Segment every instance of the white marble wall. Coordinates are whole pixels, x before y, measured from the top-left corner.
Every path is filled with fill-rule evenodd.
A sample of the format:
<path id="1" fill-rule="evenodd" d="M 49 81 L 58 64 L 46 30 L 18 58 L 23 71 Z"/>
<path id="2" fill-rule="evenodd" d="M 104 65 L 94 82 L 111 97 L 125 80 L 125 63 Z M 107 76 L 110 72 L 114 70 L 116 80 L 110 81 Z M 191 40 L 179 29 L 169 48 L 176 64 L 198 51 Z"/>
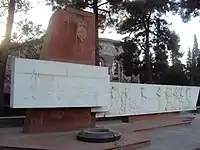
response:
<path id="1" fill-rule="evenodd" d="M 67 107 L 91 107 L 93 112 L 98 112 L 96 117 L 106 117 L 123 116 L 143 114 L 157 113 L 179 111 L 192 110 L 196 109 L 196 105 L 200 87 L 177 86 L 145 84 L 123 83 L 115 83 L 109 81 L 108 68 L 104 67 L 57 62 L 53 61 L 47 61 L 28 59 L 15 58 L 12 67 L 11 90 L 11 107 L 16 108 L 44 108 Z"/>
<path id="2" fill-rule="evenodd" d="M 107 100 L 110 98 L 109 91 L 109 77 L 107 68 L 95 66 L 66 63 L 28 59 L 15 58 L 13 64 L 12 70 L 11 87 L 11 107 L 16 108 L 38 108 L 73 107 L 94 107 L 107 106 L 109 101 Z"/>
<path id="3" fill-rule="evenodd" d="M 148 114 L 155 113 L 172 112 L 177 111 L 192 110 L 196 109 L 196 103 L 198 98 L 199 88 L 200 87 L 178 86 L 162 85 L 144 84 L 122 83 L 111 83 L 110 88 L 111 95 L 109 103 L 108 112 L 103 113 L 99 113 L 98 112 L 97 117 L 103 117 L 126 116 L 131 115 Z"/>

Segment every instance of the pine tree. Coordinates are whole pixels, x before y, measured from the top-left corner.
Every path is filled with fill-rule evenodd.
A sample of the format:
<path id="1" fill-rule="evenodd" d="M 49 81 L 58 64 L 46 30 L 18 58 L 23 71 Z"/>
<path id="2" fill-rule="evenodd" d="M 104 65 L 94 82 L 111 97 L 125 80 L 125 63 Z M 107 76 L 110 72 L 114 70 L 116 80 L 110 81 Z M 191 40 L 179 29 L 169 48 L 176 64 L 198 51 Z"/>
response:
<path id="1" fill-rule="evenodd" d="M 192 77 L 191 79 L 192 75 L 192 53 L 190 48 L 189 47 L 187 55 L 186 68 L 186 72 L 187 76 L 191 83 Z"/>
<path id="2" fill-rule="evenodd" d="M 167 59 L 168 57 L 166 51 L 167 51 L 166 47 L 167 48 L 165 43 L 163 42 L 162 37 L 163 32 L 162 28 L 165 27 L 163 23 L 163 22 L 164 21 L 159 18 L 157 18 L 155 26 L 156 30 L 156 32 L 157 36 L 154 37 L 155 43 L 155 47 L 154 45 L 153 49 L 155 53 L 155 56 L 152 68 L 153 76 L 153 80 L 156 82 L 160 82 L 162 77 L 165 73 L 168 68 L 168 63 Z"/>
<path id="3" fill-rule="evenodd" d="M 191 20 L 192 17 L 198 17 L 200 14 L 199 12 L 200 8 L 200 1 L 198 0 L 179 0 L 180 11 L 179 14 L 180 14 L 182 19 L 184 22 L 189 22 L 187 21 Z"/>
<path id="4" fill-rule="evenodd" d="M 200 53 L 198 47 L 198 43 L 196 35 L 194 35 L 194 42 L 192 50 L 192 52 L 190 51 L 188 51 L 187 66 L 187 70 L 188 76 L 190 80 L 190 84 L 193 85 L 199 85 L 200 83 L 200 71 L 199 73 L 200 69 L 199 67 L 200 65 Z"/>
<path id="5" fill-rule="evenodd" d="M 197 64 L 197 60 L 199 53 L 198 44 L 196 35 L 194 35 L 194 42 L 192 52 L 192 64 L 194 68 L 195 68 Z"/>
<path id="6" fill-rule="evenodd" d="M 169 49 L 171 59 L 172 65 L 180 64 L 181 63 L 180 58 L 184 55 L 182 54 L 184 53 L 180 52 L 180 48 L 179 41 L 180 43 L 180 38 L 176 32 L 174 31 L 170 31 L 168 37 L 169 35 L 168 46 L 167 44 L 168 48 L 168 51 Z"/>
<path id="7" fill-rule="evenodd" d="M 114 18 L 117 31 L 121 34 L 128 34 L 128 37 L 132 38 L 132 39 L 138 46 L 141 50 L 144 55 L 142 64 L 143 66 L 144 82 L 146 82 L 151 83 L 153 78 L 152 73 L 152 62 L 154 55 L 152 52 L 153 48 L 157 46 L 156 50 L 157 49 L 161 49 L 157 47 L 164 47 L 159 54 L 164 56 L 166 51 L 166 46 L 168 38 L 165 37 L 168 33 L 169 29 L 169 25 L 167 21 L 163 17 L 166 13 L 170 11 L 172 12 L 177 10 L 176 4 L 175 0 L 150 0 L 146 1 L 127 1 L 123 3 L 121 7 L 118 11 L 118 14 L 112 15 L 112 20 Z M 160 24 L 159 35 L 157 33 L 157 26 L 159 22 Z M 157 44 L 156 40 L 159 40 L 159 45 Z"/>
<path id="8" fill-rule="evenodd" d="M 192 63 L 192 53 L 190 47 L 188 50 L 187 59 L 186 63 L 187 67 L 191 67 Z"/>
<path id="9" fill-rule="evenodd" d="M 140 72 L 140 67 L 139 69 L 140 62 L 139 58 L 140 52 L 138 49 L 137 45 L 132 41 L 130 40 L 126 40 L 126 41 L 122 43 L 122 45 L 124 52 L 118 56 L 117 57 L 116 59 L 119 61 L 121 61 L 123 66 L 123 73 L 127 76 L 129 77 L 133 75 L 138 75 Z"/>

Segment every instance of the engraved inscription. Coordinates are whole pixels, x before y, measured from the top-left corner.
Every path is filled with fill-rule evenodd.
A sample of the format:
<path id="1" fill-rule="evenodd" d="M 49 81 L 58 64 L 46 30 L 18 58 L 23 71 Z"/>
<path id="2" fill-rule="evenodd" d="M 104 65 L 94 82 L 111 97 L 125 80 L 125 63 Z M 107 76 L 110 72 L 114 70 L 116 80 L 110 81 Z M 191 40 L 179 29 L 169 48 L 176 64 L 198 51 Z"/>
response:
<path id="1" fill-rule="evenodd" d="M 147 96 L 146 96 L 144 91 L 145 91 L 144 87 L 141 87 L 141 94 L 142 102 L 144 103 L 147 98 Z"/>
<path id="2" fill-rule="evenodd" d="M 134 110 L 139 108 L 139 107 L 136 102 L 136 99 L 133 98 L 130 93 L 131 93 L 130 88 L 124 87 L 126 88 L 121 88 L 121 90 L 118 90 L 120 89 L 112 86 L 111 89 L 111 103 L 109 109 L 110 110 L 114 109 L 114 106 L 115 108 L 118 103 L 117 109 L 119 114 L 122 114 L 128 112 L 134 112 Z"/>
<path id="3" fill-rule="evenodd" d="M 191 97 L 192 97 L 191 88 L 186 88 L 186 96 L 187 104 L 186 108 L 188 108 L 188 109 L 192 106 L 192 102 Z"/>
<path id="4" fill-rule="evenodd" d="M 161 89 L 162 88 L 158 87 L 157 92 L 158 106 L 158 110 L 162 109 L 161 108 Z"/>
<path id="5" fill-rule="evenodd" d="M 166 101 L 165 111 L 166 110 L 167 111 L 171 109 L 172 107 L 172 88 L 170 87 L 166 87 L 165 91 L 164 92 L 165 97 Z"/>

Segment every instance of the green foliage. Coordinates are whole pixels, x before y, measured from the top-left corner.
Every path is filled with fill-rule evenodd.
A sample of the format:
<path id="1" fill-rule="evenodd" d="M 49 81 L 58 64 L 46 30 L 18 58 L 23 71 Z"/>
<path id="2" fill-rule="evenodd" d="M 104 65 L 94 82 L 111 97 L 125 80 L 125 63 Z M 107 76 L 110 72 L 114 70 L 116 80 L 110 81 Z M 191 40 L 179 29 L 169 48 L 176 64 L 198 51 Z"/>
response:
<path id="1" fill-rule="evenodd" d="M 131 76 L 132 74 L 136 75 L 140 73 L 139 72 L 140 66 L 139 68 L 140 63 L 139 56 L 140 52 L 137 47 L 137 46 L 134 42 L 130 40 L 126 40 L 126 41 L 122 43 L 122 47 L 124 51 L 125 52 L 121 54 L 116 58 L 117 60 L 122 62 L 124 74 L 127 76 Z"/>
<path id="2" fill-rule="evenodd" d="M 192 17 L 196 17 L 200 15 L 199 13 L 200 7 L 200 0 L 180 0 L 179 2 L 180 8 L 180 12 L 179 12 L 184 22 L 189 22 L 187 21 L 191 20 Z"/>
<path id="3" fill-rule="evenodd" d="M 14 25 L 17 29 L 17 31 L 12 33 L 12 42 L 25 42 L 26 40 L 30 40 L 40 38 L 41 35 L 44 34 L 44 29 L 43 31 L 42 25 L 36 24 L 31 21 L 29 21 L 26 19 L 23 20 L 18 21 L 20 22 L 14 22 Z M 26 18 L 27 12 L 31 9 L 31 5 L 29 0 L 16 0 L 15 11 L 15 15 L 19 14 L 24 16 Z M 7 13 L 9 6 L 10 0 L 0 0 L 0 21 L 5 24 L 7 17 Z"/>
<path id="4" fill-rule="evenodd" d="M 105 2 L 101 0 L 71 0 L 73 1 L 67 0 L 46 0 L 46 4 L 49 6 L 51 6 L 53 11 L 57 10 L 58 9 L 64 9 L 68 7 L 68 6 L 73 7 L 79 9 L 92 11 L 96 14 L 94 15 L 98 15 L 98 28 L 102 29 L 102 31 L 104 31 L 107 25 L 107 21 L 110 22 L 112 22 L 111 18 L 110 5 L 108 5 L 109 2 L 107 1 Z M 97 11 L 98 13 L 98 14 L 96 13 Z M 97 10 L 96 12 L 94 11 Z"/>
<path id="5" fill-rule="evenodd" d="M 31 6 L 30 8 L 30 4 L 29 0 L 16 0 L 15 13 L 22 12 L 25 14 L 26 13 L 30 10 Z M 10 0 L 0 0 L 0 17 L 4 16 L 5 15 L 6 15 L 8 7 L 9 7 Z"/>
<path id="6" fill-rule="evenodd" d="M 174 31 L 170 31 L 170 27 L 169 23 L 165 20 L 165 16 L 167 12 L 177 13 L 178 9 L 178 3 L 174 0 L 159 0 L 161 1 L 154 0 L 150 0 L 146 1 L 134 1 L 124 2 L 121 7 L 117 9 L 118 16 L 114 10 L 113 11 L 114 15 L 113 15 L 112 19 L 115 20 L 115 25 L 118 33 L 122 34 L 126 34 L 128 38 L 135 42 L 144 56 L 140 68 L 140 72 L 145 82 L 149 81 L 153 79 L 157 83 L 161 78 L 168 68 L 168 60 L 167 62 L 168 57 L 167 53 L 169 52 L 171 55 L 173 63 L 179 62 L 179 58 L 183 56 L 179 51 L 180 46 L 179 45 L 180 40 L 178 36 Z"/>
<path id="7" fill-rule="evenodd" d="M 200 52 L 198 46 L 197 38 L 195 34 L 194 37 L 194 42 L 192 52 L 189 48 L 187 59 L 187 63 L 186 67 L 187 66 L 186 70 L 188 78 L 190 81 L 190 85 L 200 85 Z"/>
<path id="8" fill-rule="evenodd" d="M 46 0 L 46 4 L 53 7 L 52 8 L 53 11 L 60 8 L 64 8 L 68 6 L 74 7 L 78 9 L 84 9 L 88 7 L 91 7 L 93 3 L 93 1 L 91 0 L 71 0 L 73 1 L 67 0 Z"/>
<path id="9" fill-rule="evenodd" d="M 24 21 L 22 20 L 17 23 L 17 30 L 18 28 L 17 32 L 15 32 L 14 31 L 12 40 L 16 42 L 20 42 L 29 41 L 33 39 L 37 39 L 41 37 L 43 35 L 44 35 L 45 30 L 42 27 L 42 25 L 33 23 L 32 21 L 28 21 L 26 18 Z"/>
<path id="10" fill-rule="evenodd" d="M 179 59 L 182 58 L 183 54 L 184 53 L 180 52 L 180 47 L 179 43 L 180 41 L 180 37 L 174 32 L 176 31 L 173 31 L 169 32 L 169 40 L 166 42 L 168 42 L 167 44 L 168 48 L 167 49 L 169 50 L 171 58 L 171 61 L 173 65 L 178 64 L 180 64 L 181 63 Z"/>
<path id="11" fill-rule="evenodd" d="M 184 70 L 184 66 L 181 64 L 176 64 L 172 66 L 166 71 L 166 72 L 161 82 L 162 84 L 171 85 L 188 85 L 189 83 L 189 81 L 186 74 Z"/>

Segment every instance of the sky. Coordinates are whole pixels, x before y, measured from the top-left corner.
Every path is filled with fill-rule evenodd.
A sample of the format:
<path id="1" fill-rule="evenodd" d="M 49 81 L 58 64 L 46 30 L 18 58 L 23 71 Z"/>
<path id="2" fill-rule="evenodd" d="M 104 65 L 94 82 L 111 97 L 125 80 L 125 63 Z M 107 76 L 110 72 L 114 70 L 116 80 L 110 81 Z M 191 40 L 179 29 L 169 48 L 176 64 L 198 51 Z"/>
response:
<path id="1" fill-rule="evenodd" d="M 178 16 L 174 16 L 170 15 L 169 17 L 168 15 L 168 20 L 172 23 L 171 28 L 171 29 L 175 30 L 178 35 L 179 33 L 180 39 L 180 43 L 181 47 L 180 50 L 185 53 L 184 57 L 182 59 L 183 63 L 185 63 L 187 54 L 187 51 L 189 47 L 192 48 L 193 44 L 194 34 L 196 34 L 199 42 L 200 43 L 199 38 L 200 40 L 200 29 L 199 31 L 200 25 L 200 21 L 199 23 L 200 18 L 195 18 L 191 20 L 191 21 L 187 23 L 183 23 L 180 17 Z M 43 28 L 46 30 L 49 22 L 49 20 L 52 14 L 51 8 L 46 6 L 45 4 L 45 0 L 39 0 L 41 2 L 38 2 L 38 0 L 31 0 L 30 1 L 33 8 L 32 9 L 29 13 L 28 15 L 28 19 L 38 24 L 42 24 Z M 121 40 L 122 38 L 122 36 L 116 33 L 117 32 L 113 29 L 107 29 L 103 34 L 101 33 L 100 32 L 99 37 L 103 38 L 107 38 L 115 40 Z M 0 20 L 0 36 L 0 37 L 4 35 L 5 30 L 5 26 L 3 23 L 2 25 Z M 15 17 L 16 22 L 17 21 L 23 18 L 25 16 L 21 15 L 19 17 L 19 15 Z M 14 30 L 15 32 L 15 28 L 14 26 Z"/>

